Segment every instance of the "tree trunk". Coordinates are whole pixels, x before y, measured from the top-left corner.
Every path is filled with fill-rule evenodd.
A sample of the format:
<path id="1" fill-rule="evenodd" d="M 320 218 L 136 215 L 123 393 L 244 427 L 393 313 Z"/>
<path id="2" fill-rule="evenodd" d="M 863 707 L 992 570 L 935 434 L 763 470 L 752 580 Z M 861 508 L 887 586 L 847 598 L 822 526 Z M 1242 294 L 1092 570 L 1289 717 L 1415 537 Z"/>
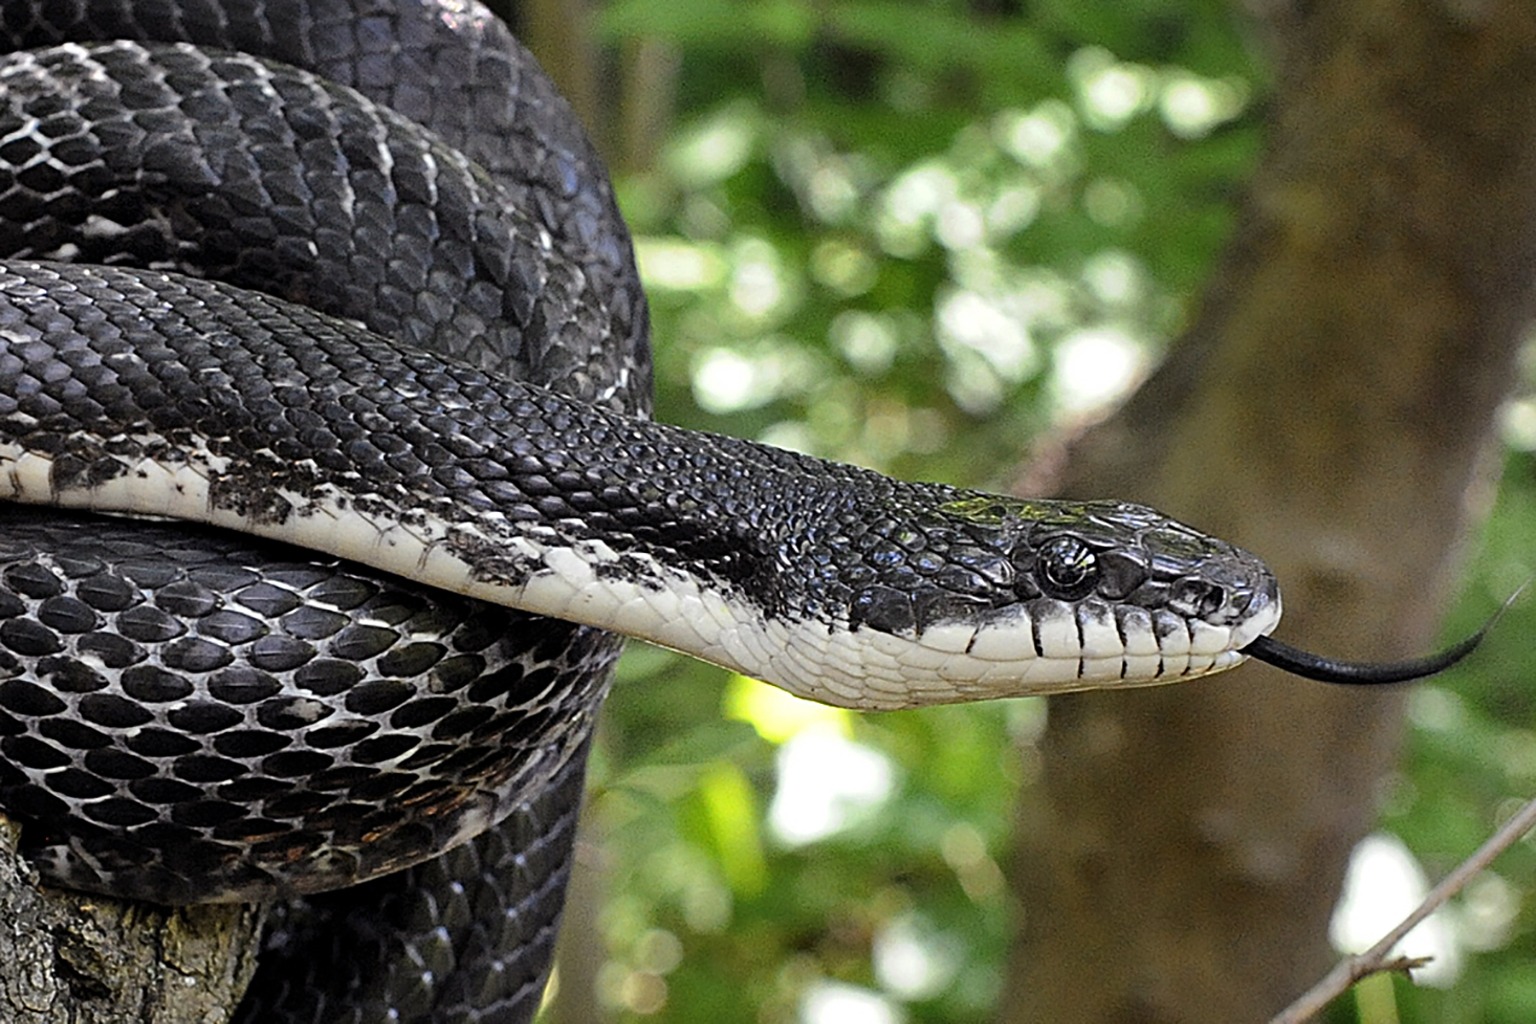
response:
<path id="1" fill-rule="evenodd" d="M 1145 500 L 1267 557 L 1281 581 L 1288 614 L 1281 636 L 1339 657 L 1394 658 L 1426 649 L 1456 573 L 1460 543 L 1482 508 L 1469 498 L 1491 460 L 1496 410 L 1509 389 L 1521 330 L 1531 315 L 1536 254 L 1536 9 L 1525 0 L 1482 3 L 1358 0 L 1292 6 L 1273 24 L 1280 68 L 1269 150 L 1246 200 L 1238 231 L 1195 323 L 1165 366 L 1116 418 L 1089 433 L 1073 451 L 1063 493 L 1108 493 Z M 1260 1019 L 1284 1005 L 1328 966 L 1326 928 L 1351 848 L 1369 830 L 1400 733 L 1404 691 L 1327 688 L 1253 665 L 1208 682 L 1134 694 L 1061 698 L 1050 703 L 1043 784 L 1021 810 L 1015 880 L 1023 911 L 1002 1019 L 1009 1022 L 1224 1022 Z"/>
<path id="2" fill-rule="evenodd" d="M 10 1024 L 202 1024 L 225 1020 L 246 986 L 257 961 L 259 910 L 251 906 L 225 905 L 169 909 L 39 889 L 16 855 L 17 829 L 0 817 L 0 965 L 0 1020 Z"/>

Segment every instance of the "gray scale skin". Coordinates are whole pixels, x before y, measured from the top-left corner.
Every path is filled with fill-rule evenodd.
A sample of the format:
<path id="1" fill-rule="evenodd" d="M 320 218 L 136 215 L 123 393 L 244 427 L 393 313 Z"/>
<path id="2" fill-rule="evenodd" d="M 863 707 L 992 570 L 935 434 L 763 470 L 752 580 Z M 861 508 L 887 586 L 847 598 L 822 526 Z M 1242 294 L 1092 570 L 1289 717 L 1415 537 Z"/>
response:
<path id="1" fill-rule="evenodd" d="M 570 109 L 538 66 L 499 21 L 475 4 L 446 19 L 434 4 L 403 0 L 267 0 L 260 4 L 167 0 L 8 0 L 0 6 L 0 46 L 12 51 L 73 41 L 125 39 L 196 43 L 310 68 L 323 79 L 358 89 L 368 100 L 355 100 L 297 72 L 277 72 L 348 120 L 368 179 L 367 145 L 385 137 L 396 156 L 461 150 L 491 177 L 450 157 L 416 176 L 448 175 L 447 196 L 481 194 L 491 201 L 489 223 L 478 209 L 457 251 L 461 265 L 474 243 L 505 254 L 517 244 L 497 231 L 542 228 L 582 272 L 587 291 L 573 298 L 596 346 L 567 331 L 568 348 L 542 344 L 543 335 L 511 324 L 502 337 L 527 346 L 504 353 L 513 371 L 590 398 L 611 389 L 610 406 L 637 412 L 648 410 L 650 387 L 646 307 L 628 237 L 600 163 Z M 559 728 L 542 760 L 554 774 L 489 798 L 512 811 L 500 826 L 436 858 L 356 887 L 278 903 L 268 950 L 239 1014 L 242 1021 L 519 1021 L 533 1017 L 552 953 L 585 761 L 580 749 L 562 760 L 562 745 L 580 739 L 579 730 Z M 85 146 L 49 164 L 25 143 L 0 153 L 0 175 L 7 183 L 0 211 L 64 206 L 64 232 L 34 223 L 0 225 L 1 252 L 17 256 L 45 244 L 53 254 L 110 244 L 87 230 L 88 206 L 68 206 L 75 187 L 103 177 L 101 152 Z M 288 206 L 266 194 L 210 228 L 191 219 L 194 237 L 212 235 L 224 251 L 304 253 L 307 241 L 338 264 L 310 264 L 315 278 L 388 281 L 388 273 L 357 264 L 404 246 L 416 268 L 428 246 L 417 207 L 387 248 L 351 252 L 318 244 L 312 229 L 293 238 L 293 225 L 312 222 L 304 195 Z M 512 619 L 531 632 L 493 646 L 555 654 L 544 668 L 563 668 L 585 655 L 562 679 L 573 722 L 584 722 L 600 703 L 618 643 L 585 627 L 524 616 Z M 9 564 L 103 561 L 106 576 L 120 579 L 126 570 L 97 544 L 101 519 L 56 509 L 40 529 L 33 513 L 13 513 L 5 525 Z M 196 206 L 183 200 L 230 155 L 183 144 L 149 204 L 159 203 L 153 225 Z M 279 546 L 174 526 L 141 524 L 141 543 L 173 550 L 195 537 L 210 560 L 243 549 L 279 562 L 301 557 Z M 202 259 L 187 238 L 141 227 L 107 260 L 131 266 L 136 258 L 201 272 Z M 358 303 L 331 310 L 378 327 L 395 299 L 348 288 L 325 291 Z M 155 119 L 189 140 L 228 129 L 181 117 L 161 87 Z M 95 872 L 71 873 L 67 844 L 38 840 L 42 863 L 64 872 L 53 880 L 91 886 Z M 377 225 L 401 221 L 395 210 L 372 205 L 348 232 L 377 242 Z M 320 558 L 321 571 L 371 587 L 381 578 L 362 567 Z M 504 610 L 469 600 L 464 628 L 507 622 Z M 281 131 L 287 115 L 256 104 L 241 115 Z M 0 709 L 0 736 L 42 726 Z M 149 895 L 160 883 L 142 877 L 113 891 Z M 11 74 L 35 81 L 36 59 L 22 56 Z M 468 355 L 487 365 L 509 366 L 483 345 Z M 424 302 L 408 310 L 418 318 L 438 307 L 449 322 L 458 311 Z M 105 152 L 132 158 L 135 145 L 119 136 Z M 121 865 L 143 858 L 130 845 L 107 859 Z M 375 104 L 434 129 L 425 136 Z M 545 272 L 538 262 L 516 267 L 529 280 Z M 217 877 L 199 882 L 203 898 L 217 894 Z M 231 261 L 237 271 L 262 269 L 248 257 Z M 81 54 L 55 55 L 50 60 L 81 63 Z M 132 175 L 133 159 L 113 176 Z M 53 143 L 80 135 L 61 130 Z M 106 826 L 94 838 L 110 845 Z"/>
<path id="2" fill-rule="evenodd" d="M 349 888 L 273 904 L 261 966 L 241 1008 L 240 1021 L 525 1020 L 539 1004 L 577 821 L 589 731 L 615 651 L 602 633 L 582 629 L 573 643 L 565 624 L 439 593 L 424 597 L 393 578 L 186 524 L 97 522 L 112 559 L 68 552 L 77 535 L 52 523 L 55 510 L 0 508 L 0 700 L 0 805 L 25 823 L 23 854 L 47 876 L 65 884 L 171 903 L 207 899 L 219 885 L 271 896 L 273 889 L 348 883 L 353 871 L 387 870 L 389 857 L 411 861 L 440 839 L 421 831 L 436 822 L 452 825 L 455 801 L 501 791 L 521 798 L 500 825 L 432 860 Z M 366 744 L 387 735 L 414 744 L 418 765 L 411 773 L 373 771 Z M 61 534 L 55 551 L 9 540 L 24 524 L 38 536 Z M 169 698 L 186 689 L 215 697 L 169 712 Z M 209 665 L 205 640 L 216 637 L 229 661 Z M 353 664 L 362 647 L 379 652 L 359 664 L 369 681 L 358 686 Z M 371 841 L 340 846 L 318 823 L 346 839 L 369 831 Z M 368 735 L 340 748 L 331 739 L 349 731 Z M 130 734 L 124 715 L 155 718 Z M 401 807 L 429 808 L 436 814 L 406 817 Z M 361 628 L 336 610 L 367 614 Z"/>
<path id="3" fill-rule="evenodd" d="M 232 3 L 225 0 L 8 0 L 0 6 L 0 51 L 46 48 L 58 43 L 127 40 L 155 43 L 188 43 L 250 55 L 315 73 L 293 76 L 295 88 L 319 95 L 322 110 L 331 100 L 327 82 L 353 89 L 373 103 L 358 107 L 342 99 L 354 133 L 400 132 L 400 145 L 423 145 L 403 123 L 427 126 L 431 137 L 485 171 L 498 193 L 478 214 L 511 217 L 549 229 L 556 248 L 581 269 L 591 310 L 607 312 L 588 337 L 566 331 L 561 351 L 549 350 L 533 378 L 573 394 L 591 395 L 600 389 L 579 382 L 587 371 L 613 377 L 622 369 L 629 382 L 621 408 L 649 409 L 651 389 L 647 307 L 627 231 L 602 163 L 566 100 L 504 24 L 477 3 L 454 4 L 447 14 L 432 0 L 263 0 L 259 3 Z M 201 160 L 198 133 L 226 130 L 226 125 L 189 123 L 167 100 L 164 83 L 156 89 L 157 132 L 171 122 L 186 141 L 178 162 L 197 185 L 199 163 L 205 172 L 232 157 L 226 147 Z M 245 115 L 279 126 L 289 115 L 247 94 Z M 242 246 L 260 249 L 272 243 L 261 228 L 256 236 L 241 239 Z M 412 230 L 390 239 L 390 248 L 417 245 Z M 264 196 L 246 215 L 269 213 L 274 196 Z M 330 311 L 368 321 L 367 308 Z M 205 277 L 207 261 L 200 255 L 191 268 Z M 483 184 L 465 181 L 455 187 L 466 192 Z M 381 254 L 364 249 L 344 261 Z M 287 212 L 307 217 L 301 202 Z M 282 236 L 291 236 L 291 224 L 279 222 Z M 524 273 L 541 271 L 537 262 L 523 266 Z M 457 174 L 456 159 L 443 172 Z"/>
<path id="4" fill-rule="evenodd" d="M 66 252 L 71 262 L 175 269 L 280 296 L 350 319 L 408 343 L 545 384 L 616 409 L 642 408 L 644 375 L 632 382 L 628 368 L 642 336 L 634 329 L 635 304 L 628 293 L 598 294 L 584 270 L 589 247 L 552 236 L 538 205 L 497 186 L 483 170 L 422 127 L 309 73 L 249 56 L 160 43 L 104 42 L 15 53 L 0 63 L 0 139 L 8 140 L 0 167 L 0 253 L 50 259 Z"/>

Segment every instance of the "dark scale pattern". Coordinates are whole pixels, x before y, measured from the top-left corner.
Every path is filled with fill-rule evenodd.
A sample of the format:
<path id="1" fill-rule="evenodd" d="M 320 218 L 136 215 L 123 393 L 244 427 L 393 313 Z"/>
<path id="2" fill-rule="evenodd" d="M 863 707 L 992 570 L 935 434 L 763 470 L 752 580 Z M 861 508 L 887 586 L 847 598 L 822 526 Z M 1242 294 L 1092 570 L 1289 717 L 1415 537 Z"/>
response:
<path id="1" fill-rule="evenodd" d="M 48 260 L 0 259 L 0 445 L 23 453 L 0 480 L 24 499 L 131 512 L 163 511 L 151 466 L 178 466 L 209 481 L 206 506 L 179 512 L 349 553 L 366 547 L 308 527 L 347 512 L 413 532 L 509 602 L 554 573 L 546 543 L 595 557 L 594 574 L 662 592 L 683 571 L 778 620 L 913 636 L 953 619 L 977 624 L 1092 596 L 1101 627 L 1113 610 L 1175 630 L 1193 615 L 1224 623 L 1273 598 L 1273 581 L 1252 558 L 1133 505 L 1010 501 L 883 478 L 749 443 L 691 434 L 645 422 L 644 305 L 609 189 L 553 88 L 483 12 L 450 0 L 287 0 L 210 6 L 203 0 L 18 0 L 0 5 L 0 27 L 35 45 L 82 33 L 211 42 L 309 66 L 427 121 L 492 170 L 497 181 L 367 100 L 306 75 L 243 57 L 120 42 L 17 56 L 0 70 L 0 212 L 14 216 L 10 252 Z M 29 852 L 53 881 L 166 900 L 303 892 L 379 874 L 361 890 L 315 894 L 290 906 L 251 993 L 245 1020 L 527 1021 L 537 1004 L 565 876 L 586 738 L 617 648 L 594 630 L 429 594 L 356 566 L 203 529 L 14 512 L 0 538 L 0 806 L 22 821 Z M 376 543 L 362 557 L 459 587 L 435 556 L 390 562 Z M 499 827 L 420 866 L 390 873 L 506 816 Z M 139 269 L 52 263 L 81 255 Z M 245 287 L 318 302 L 338 318 Z M 499 95 L 483 104 L 460 91 L 468 82 Z"/>
<path id="2" fill-rule="evenodd" d="M 0 686 L 8 686 L 0 733 L 6 813 L 30 819 L 26 838 L 56 882 L 92 884 L 98 860 L 80 878 L 82 843 L 123 867 L 125 891 L 180 889 L 203 897 L 283 855 L 325 861 L 348 842 L 302 841 L 291 822 L 389 837 L 399 856 L 445 831 L 434 809 L 529 802 L 499 827 L 444 857 L 349 890 L 305 898 L 308 948 L 288 933 L 253 982 L 243 1020 L 520 1021 L 531 1018 L 548 963 L 579 792 L 582 752 L 570 753 L 600 701 L 616 645 L 593 631 L 449 599 L 445 604 L 363 570 L 185 527 L 134 526 L 124 565 L 100 564 L 101 520 L 62 511 L 6 518 L 7 579 L 0 589 Z M 43 66 L 112 66 L 107 93 L 132 75 L 142 122 L 105 112 L 121 133 L 102 139 L 47 97 L 30 101 L 49 129 L 0 131 L 1 214 L 25 219 L 0 228 L 12 255 L 35 247 L 59 259 L 93 249 L 126 266 L 146 261 L 310 297 L 381 330 L 398 323 L 478 359 L 622 410 L 645 411 L 650 390 L 646 308 L 626 231 L 598 159 L 562 97 L 506 29 L 477 4 L 423 0 L 9 0 L 0 6 L 0 49 L 17 50 L 90 40 L 184 41 L 305 67 L 435 131 L 435 138 L 301 73 L 179 51 L 174 90 L 154 67 L 155 55 L 129 47 L 14 58 L 1 107 Z M 371 642 L 342 630 L 395 590 L 412 612 L 377 624 L 395 640 L 364 666 L 336 654 Z M 347 221 L 354 193 L 318 212 L 305 208 L 338 184 L 291 170 L 296 154 L 316 166 L 334 148 L 360 206 Z M 442 962 L 453 955 L 433 984 L 460 994 L 430 1010 L 391 991 L 423 989 L 403 965 Z M 418 723 L 334 748 L 311 742 L 340 737 L 333 723 L 398 715 Z M 271 96 L 243 77 L 251 72 L 322 100 L 320 112 L 271 108 Z M 141 857 L 176 846 L 175 877 L 152 881 Z M 265 146 L 225 134 L 232 119 L 270 134 Z M 415 911 L 364 922 L 373 909 L 397 904 L 409 894 Z M 415 690 L 422 678 L 441 686 L 441 709 Z M 49 830 L 84 800 L 96 813 Z M 78 198 L 108 188 L 121 188 L 103 208 Z M 507 920 L 537 923 L 486 942 Z M 403 809 L 392 822 L 368 817 L 381 805 Z M 51 697 L 83 717 L 52 713 Z M 476 160 L 491 180 L 441 146 Z M 147 715 L 143 725 L 95 727 Z M 236 68 L 226 90 L 211 79 Z M 506 750 L 533 752 L 509 765 Z M 217 186 L 199 194 L 199 173 Z M 386 158 L 405 171 L 382 175 Z"/>
<path id="3" fill-rule="evenodd" d="M 584 750 L 571 757 L 547 787 L 512 812 L 501 827 L 422 865 L 344 890 L 296 901 L 280 909 L 263 956 L 263 989 L 252 992 L 237 1019 L 238 1024 L 265 1024 L 281 1013 L 284 1019 L 341 1024 L 372 1024 L 383 1021 L 507 1022 L 531 1020 L 541 1000 L 545 966 L 552 955 L 562 898 L 568 876 L 585 764 Z M 440 931 L 454 937 L 450 942 L 412 941 L 414 936 L 435 937 Z M 322 973 L 313 970 L 317 958 L 335 967 Z M 374 964 L 388 964 L 385 972 L 371 970 Z M 485 907 L 502 908 L 497 914 L 484 913 Z"/>
<path id="4" fill-rule="evenodd" d="M 1093 592 L 1110 601 L 1228 624 L 1273 598 L 1274 580 L 1257 559 L 1145 508 L 1124 503 L 1009 500 L 932 484 L 909 483 L 739 439 L 699 434 L 586 406 L 558 393 L 425 353 L 287 302 L 175 275 L 149 276 L 14 262 L 0 268 L 0 440 L 54 457 L 53 488 L 80 492 L 134 473 L 142 460 L 206 465 L 212 515 L 231 514 L 277 534 L 338 504 L 390 522 L 413 524 L 468 566 L 475 581 L 517 588 L 552 570 L 530 543 L 597 541 L 618 554 L 602 566 L 623 579 L 665 589 L 668 566 L 703 579 L 778 618 L 910 635 L 949 621 L 987 622 L 1039 599 L 1076 601 Z M 365 626 L 350 624 L 335 640 L 345 659 L 367 657 L 376 641 Z M 103 321 L 96 311 L 111 304 L 133 311 L 122 323 Z M 188 638 L 174 641 L 187 658 L 215 657 Z M 156 438 L 147 444 L 107 440 L 118 431 Z M 317 432 L 335 441 L 316 451 L 306 440 Z M 92 506 L 132 511 L 91 493 Z M 303 651 L 276 650 L 283 664 Z"/>
<path id="5" fill-rule="evenodd" d="M 99 523 L 90 538 L 50 525 L 51 512 L 0 506 L 0 575 L 11 584 L 0 619 L 0 805 L 23 817 L 25 854 L 71 884 L 162 902 L 252 898 L 325 889 L 398 869 L 438 853 L 455 837 L 478 831 L 548 784 L 584 742 L 603 689 L 612 647 L 597 633 L 446 595 L 422 595 L 387 577 L 205 530 L 118 521 Z M 260 653 L 275 638 L 304 653 L 274 667 Z M 103 636 L 126 642 L 109 663 L 95 653 Z M 569 682 L 553 694 L 538 679 L 550 671 Z M 71 614 L 48 621 L 42 609 L 68 601 Z M 348 617 L 336 616 L 335 597 L 346 602 Z M 12 540 L 18 532 L 48 543 Z"/>
<path id="6" fill-rule="evenodd" d="M 189 46 L 113 42 L 17 53 L 0 60 L 0 254 L 39 258 L 68 250 L 74 262 L 173 268 L 290 298 L 412 343 L 536 379 L 588 401 L 619 386 L 621 367 L 610 355 L 623 324 L 591 290 L 576 253 L 552 247 L 540 208 L 521 208 L 480 169 L 418 125 L 309 73 L 233 53 L 213 56 Z M 627 392 L 621 407 L 634 408 L 636 396 Z M 551 372 L 550 351 L 565 369 Z"/>
<path id="7" fill-rule="evenodd" d="M 38 48 L 68 41 L 128 40 L 190 43 L 250 54 L 313 71 L 325 80 L 352 88 L 412 122 L 430 127 L 438 137 L 486 169 L 517 210 L 534 211 L 588 280 L 591 295 L 602 297 L 606 319 L 586 326 L 611 340 L 602 365 L 622 368 L 627 379 L 620 407 L 639 409 L 649 405 L 650 381 L 647 314 L 627 233 L 602 166 L 572 110 L 528 52 L 481 5 L 400 0 L 264 0 L 260 3 L 229 3 L 224 0 L 9 0 L 0 6 L 0 41 L 12 49 Z M 584 348 L 546 351 L 538 380 L 583 380 L 589 369 Z"/>

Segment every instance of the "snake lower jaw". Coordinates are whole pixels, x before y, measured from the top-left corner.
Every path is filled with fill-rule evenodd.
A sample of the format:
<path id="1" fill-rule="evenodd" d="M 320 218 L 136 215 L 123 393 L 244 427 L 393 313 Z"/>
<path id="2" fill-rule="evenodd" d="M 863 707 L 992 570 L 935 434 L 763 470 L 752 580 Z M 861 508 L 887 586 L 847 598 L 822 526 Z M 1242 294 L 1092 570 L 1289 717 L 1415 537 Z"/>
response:
<path id="1" fill-rule="evenodd" d="M 1275 628 L 1282 614 L 1278 591 L 1267 578 L 1230 625 L 1196 622 L 1174 629 L 1172 617 L 1124 607 L 1117 614 L 1101 604 L 1039 601 L 986 628 L 958 624 L 896 635 L 868 630 L 830 635 L 823 625 L 782 629 L 767 647 L 736 659 L 739 670 L 809 700 L 857 710 L 891 710 L 1004 698 L 1040 696 L 1088 690 L 1141 688 L 1191 680 L 1239 666 L 1247 659 L 1243 649 Z"/>

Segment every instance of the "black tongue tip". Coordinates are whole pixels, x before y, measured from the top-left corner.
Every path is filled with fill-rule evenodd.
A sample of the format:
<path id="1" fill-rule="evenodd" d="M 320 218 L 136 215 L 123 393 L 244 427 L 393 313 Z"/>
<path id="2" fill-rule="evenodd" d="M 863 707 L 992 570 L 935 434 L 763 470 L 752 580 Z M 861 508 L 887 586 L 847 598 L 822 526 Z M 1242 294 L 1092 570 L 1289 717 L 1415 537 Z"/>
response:
<path id="1" fill-rule="evenodd" d="M 1443 651 L 1421 658 L 1395 662 L 1351 662 L 1319 656 L 1285 644 L 1267 636 L 1260 636 L 1242 649 L 1242 653 L 1295 675 L 1322 682 L 1355 685 L 1400 683 L 1431 676 L 1461 661 L 1478 646 L 1487 630 L 1486 625 L 1475 633 Z"/>
<path id="2" fill-rule="evenodd" d="M 1411 681 L 1436 674 L 1461 661 L 1475 650 L 1490 629 L 1532 582 L 1528 579 L 1508 597 L 1497 611 L 1474 633 L 1443 651 L 1421 658 L 1395 662 L 1352 662 L 1323 657 L 1290 646 L 1268 636 L 1260 636 L 1241 649 L 1242 653 L 1295 675 L 1322 682 L 1351 685 L 1389 684 Z"/>

